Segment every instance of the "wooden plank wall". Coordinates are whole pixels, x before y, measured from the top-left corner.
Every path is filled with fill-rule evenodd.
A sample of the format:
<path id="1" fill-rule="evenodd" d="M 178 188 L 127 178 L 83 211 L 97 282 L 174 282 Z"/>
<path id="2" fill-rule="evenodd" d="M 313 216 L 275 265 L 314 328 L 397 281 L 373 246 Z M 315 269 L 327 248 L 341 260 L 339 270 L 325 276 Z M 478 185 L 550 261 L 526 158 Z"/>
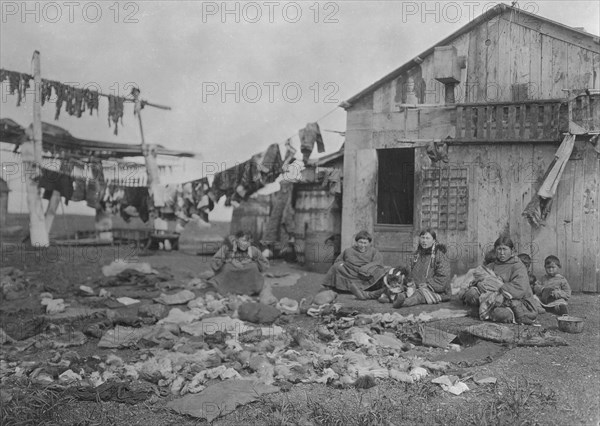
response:
<path id="1" fill-rule="evenodd" d="M 502 233 L 508 232 L 515 243 L 519 253 L 526 253 L 532 256 L 535 274 L 540 276 L 544 274 L 543 262 L 546 256 L 554 254 L 562 261 L 562 273 L 567 277 L 574 291 L 600 292 L 600 260 L 598 254 L 600 250 L 599 233 L 600 215 L 598 207 L 600 180 L 600 159 L 589 142 L 577 141 L 575 150 L 564 171 L 545 226 L 533 229 L 521 214 L 539 187 L 539 182 L 553 158 L 558 146 L 554 144 L 543 144 L 470 145 L 467 153 L 463 146 L 454 146 L 449 149 L 450 166 L 469 165 L 469 223 L 467 232 L 439 232 L 440 240 L 447 243 L 454 257 L 452 264 L 454 273 L 463 272 L 470 267 L 480 264 L 487 249 L 493 246 L 494 241 Z M 474 246 L 478 246 L 476 256 L 471 254 Z"/>
<path id="2" fill-rule="evenodd" d="M 487 22 L 458 37 L 449 44 L 456 47 L 458 56 L 466 56 L 466 66 L 461 72 L 461 81 L 455 91 L 456 103 L 513 101 L 512 84 L 527 84 L 528 99 L 549 99 L 566 97 L 564 89 L 600 88 L 600 78 L 598 70 L 600 62 L 600 47 L 592 42 L 578 43 L 577 39 L 549 29 L 546 33 L 540 33 L 531 22 L 505 14 L 491 19 Z M 424 104 L 445 104 L 444 85 L 434 79 L 433 53 L 424 58 L 420 66 L 422 76 L 426 86 Z M 396 111 L 401 88 L 400 77 L 384 84 L 374 91 L 373 107 L 375 112 L 385 112 Z M 404 74 L 408 76 L 412 69 Z"/>

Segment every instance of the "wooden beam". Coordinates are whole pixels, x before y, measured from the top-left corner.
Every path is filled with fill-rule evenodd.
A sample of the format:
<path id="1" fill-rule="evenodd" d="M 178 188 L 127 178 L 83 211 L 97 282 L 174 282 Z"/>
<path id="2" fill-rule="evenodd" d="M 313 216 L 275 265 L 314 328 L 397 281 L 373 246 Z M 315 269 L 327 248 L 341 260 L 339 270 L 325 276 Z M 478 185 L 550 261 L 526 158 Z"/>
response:
<path id="1" fill-rule="evenodd" d="M 160 182 L 158 168 L 156 157 L 156 147 L 146 145 L 145 141 L 141 115 L 142 103 L 139 97 L 140 90 L 135 87 L 132 91 L 135 103 L 135 113 L 137 116 L 140 130 L 142 151 L 145 158 L 146 168 L 148 175 L 148 181 L 147 181 L 149 188 L 153 184 L 157 184 Z"/>

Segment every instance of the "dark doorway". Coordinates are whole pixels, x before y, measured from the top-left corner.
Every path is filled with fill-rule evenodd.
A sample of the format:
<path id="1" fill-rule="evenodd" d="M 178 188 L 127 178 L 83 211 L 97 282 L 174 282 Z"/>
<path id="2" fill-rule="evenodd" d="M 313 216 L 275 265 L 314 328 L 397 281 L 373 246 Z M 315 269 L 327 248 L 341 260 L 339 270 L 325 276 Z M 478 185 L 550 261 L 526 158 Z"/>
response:
<path id="1" fill-rule="evenodd" d="M 377 150 L 378 156 L 377 208 L 377 224 L 409 225 L 413 225 L 414 191 L 414 177 L 415 169 L 413 148 L 401 148 L 397 149 L 385 149 Z"/>

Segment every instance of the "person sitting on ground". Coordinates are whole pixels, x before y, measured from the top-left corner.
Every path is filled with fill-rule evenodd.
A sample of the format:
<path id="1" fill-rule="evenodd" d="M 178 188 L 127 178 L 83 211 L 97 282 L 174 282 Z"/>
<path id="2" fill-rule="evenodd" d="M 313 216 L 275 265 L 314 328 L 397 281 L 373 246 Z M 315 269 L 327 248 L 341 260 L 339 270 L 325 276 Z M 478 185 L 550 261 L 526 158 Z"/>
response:
<path id="1" fill-rule="evenodd" d="M 398 294 L 393 304 L 394 308 L 424 304 L 435 304 L 450 300 L 451 291 L 450 284 L 451 273 L 449 261 L 446 255 L 446 246 L 437 242 L 437 233 L 429 228 L 420 232 L 419 237 L 419 244 L 414 254 L 413 260 L 410 266 L 409 282 L 414 284 L 407 289 L 407 292 Z"/>
<path id="2" fill-rule="evenodd" d="M 529 283 L 533 291 L 535 285 L 539 282 L 538 281 L 531 269 L 532 260 L 530 256 L 526 253 L 522 253 L 518 255 L 519 260 L 524 264 L 527 270 L 528 275 Z"/>
<path id="3" fill-rule="evenodd" d="M 542 314 L 546 312 L 544 307 L 539 299 L 535 294 L 534 288 L 539 282 L 536 277 L 533 273 L 531 269 L 532 260 L 530 256 L 526 253 L 522 253 L 517 256 L 525 266 L 527 270 L 528 274 L 529 282 L 531 288 L 534 293 L 533 299 L 535 301 L 534 305 L 536 309 L 538 314 Z"/>
<path id="4" fill-rule="evenodd" d="M 329 269 L 323 281 L 322 286 L 338 290 L 352 292 L 358 299 L 377 298 L 382 292 L 377 293 L 365 292 L 377 283 L 388 270 L 383 264 L 383 257 L 379 251 L 371 246 L 372 241 L 372 237 L 367 231 L 363 230 L 356 234 L 355 239 L 355 244 L 351 247 L 344 250 L 336 259 L 334 263 Z"/>
<path id="5" fill-rule="evenodd" d="M 466 304 L 479 307 L 485 301 L 486 313 L 479 312 L 480 318 L 502 323 L 513 322 L 528 324 L 532 324 L 537 316 L 537 310 L 530 285 L 526 267 L 520 260 L 513 255 L 514 244 L 508 236 L 501 236 L 494 244 L 496 255 L 496 261 L 485 266 L 493 273 L 493 278 L 503 282 L 493 288 L 493 279 L 489 279 L 489 284 L 485 289 L 477 283 L 481 277 L 477 277 L 472 286 L 461 297 Z"/>
<path id="6" fill-rule="evenodd" d="M 571 288 L 565 277 L 558 273 L 561 267 L 560 260 L 555 255 L 550 255 L 545 260 L 544 264 L 546 273 L 534 287 L 534 293 L 538 296 L 544 307 L 560 315 L 568 314 L 568 304 L 567 302 L 571 295 Z"/>
<path id="7" fill-rule="evenodd" d="M 269 266 L 269 261 L 265 258 L 257 247 L 251 245 L 252 237 L 250 233 L 246 231 L 241 231 L 232 236 L 227 237 L 223 245 L 214 256 L 211 261 L 211 267 L 216 274 L 210 281 L 217 291 L 223 295 L 231 293 L 252 295 L 259 294 L 263 287 L 264 283 L 264 278 L 262 274 Z"/>

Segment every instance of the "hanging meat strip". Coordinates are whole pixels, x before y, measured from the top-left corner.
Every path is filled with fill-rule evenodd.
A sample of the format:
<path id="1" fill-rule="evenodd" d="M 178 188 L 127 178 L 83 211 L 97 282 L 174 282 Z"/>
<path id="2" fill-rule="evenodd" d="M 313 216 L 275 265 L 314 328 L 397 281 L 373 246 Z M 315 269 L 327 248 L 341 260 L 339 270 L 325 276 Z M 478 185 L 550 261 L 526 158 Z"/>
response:
<path id="1" fill-rule="evenodd" d="M 17 106 L 20 106 L 21 100 L 25 99 L 27 90 L 30 86 L 29 82 L 33 79 L 31 75 L 24 74 L 22 72 L 20 81 L 18 99 Z"/>
<path id="2" fill-rule="evenodd" d="M 55 120 L 58 120 L 63 103 L 64 102 L 66 101 L 66 87 L 62 84 L 58 82 L 54 82 L 53 85 L 54 90 L 57 96 L 56 105 Z"/>
<path id="3" fill-rule="evenodd" d="M 54 82 L 45 80 L 42 80 L 41 93 L 41 102 L 42 106 L 47 102 L 49 102 L 51 98 L 52 94 L 52 86 Z"/>
<path id="4" fill-rule="evenodd" d="M 113 122 L 115 126 L 114 134 L 118 136 L 118 123 L 120 118 L 122 125 L 122 120 L 124 108 L 124 98 L 108 95 L 109 104 L 108 117 L 109 127 Z"/>
<path id="5" fill-rule="evenodd" d="M 85 92 L 84 96 L 85 103 L 91 115 L 94 109 L 98 112 L 99 102 L 99 96 L 98 92 L 89 90 L 86 89 Z"/>
<path id="6" fill-rule="evenodd" d="M 25 74 L 7 70 L 1 70 L 0 77 L 0 83 L 7 79 L 9 83 L 9 94 L 14 95 L 17 91 L 17 106 L 20 106 L 21 102 L 25 97 L 26 91 L 29 87 L 29 83 L 32 78 L 32 76 Z"/>
<path id="7" fill-rule="evenodd" d="M 84 97 L 84 90 L 76 88 L 74 89 L 73 90 L 73 110 L 71 115 L 75 115 L 79 118 L 81 117 L 84 110 L 85 110 Z"/>

